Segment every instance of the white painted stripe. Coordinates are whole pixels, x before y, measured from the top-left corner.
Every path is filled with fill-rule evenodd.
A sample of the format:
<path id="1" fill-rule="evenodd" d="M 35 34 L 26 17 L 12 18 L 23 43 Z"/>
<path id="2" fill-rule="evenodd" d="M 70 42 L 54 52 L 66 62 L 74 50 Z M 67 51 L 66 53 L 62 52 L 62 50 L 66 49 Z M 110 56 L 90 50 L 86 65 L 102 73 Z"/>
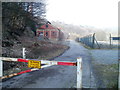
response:
<path id="1" fill-rule="evenodd" d="M 0 57 L 0 60 L 9 61 L 17 61 L 17 58 L 10 58 L 4 57 Z"/>
<path id="2" fill-rule="evenodd" d="M 45 68 L 50 66 L 54 66 L 52 65 L 43 65 L 45 66 L 41 66 L 41 68 Z"/>
<path id="3" fill-rule="evenodd" d="M 35 69 L 31 69 L 31 71 L 40 70 L 37 68 L 33 68 Z"/>
<path id="4" fill-rule="evenodd" d="M 57 65 L 57 61 L 53 61 L 41 60 L 41 64 L 53 65 Z"/>

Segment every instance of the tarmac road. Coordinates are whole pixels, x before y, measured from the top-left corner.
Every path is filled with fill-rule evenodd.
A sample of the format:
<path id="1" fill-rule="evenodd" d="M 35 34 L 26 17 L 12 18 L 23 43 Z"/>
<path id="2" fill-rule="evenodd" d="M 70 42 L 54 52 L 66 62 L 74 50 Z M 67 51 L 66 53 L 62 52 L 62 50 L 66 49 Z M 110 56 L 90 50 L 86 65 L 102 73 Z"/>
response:
<path id="1" fill-rule="evenodd" d="M 56 65 L 58 66 L 53 66 L 41 69 L 37 71 L 32 72 L 23 74 L 12 78 L 2 83 L 2 86 L 8 88 L 75 88 L 77 83 L 76 80 L 77 76 L 76 72 L 77 70 L 76 66 L 60 66 Z M 83 73 L 82 78 L 82 87 L 85 88 L 95 88 L 96 86 L 95 79 L 92 72 L 91 59 L 90 55 L 89 54 L 87 49 L 85 48 L 80 44 L 74 41 L 70 40 L 69 47 L 70 45 L 70 49 L 68 50 L 62 55 L 54 59 L 56 61 L 71 61 L 76 62 L 76 61 L 78 57 L 82 57 L 83 61 L 82 66 Z"/>

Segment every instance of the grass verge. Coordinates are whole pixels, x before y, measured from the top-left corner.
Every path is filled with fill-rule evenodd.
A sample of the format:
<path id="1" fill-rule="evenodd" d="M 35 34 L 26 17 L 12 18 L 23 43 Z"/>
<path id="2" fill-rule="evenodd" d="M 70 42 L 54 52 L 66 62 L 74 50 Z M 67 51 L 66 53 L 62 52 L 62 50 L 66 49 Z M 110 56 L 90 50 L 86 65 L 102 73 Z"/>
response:
<path id="1" fill-rule="evenodd" d="M 100 83 L 101 81 L 102 85 L 100 86 L 99 87 L 99 88 L 103 88 L 103 86 L 106 88 L 117 88 L 118 86 L 118 64 L 105 65 L 103 64 L 94 64 L 94 68 L 95 74 L 97 78 L 97 83 Z"/>

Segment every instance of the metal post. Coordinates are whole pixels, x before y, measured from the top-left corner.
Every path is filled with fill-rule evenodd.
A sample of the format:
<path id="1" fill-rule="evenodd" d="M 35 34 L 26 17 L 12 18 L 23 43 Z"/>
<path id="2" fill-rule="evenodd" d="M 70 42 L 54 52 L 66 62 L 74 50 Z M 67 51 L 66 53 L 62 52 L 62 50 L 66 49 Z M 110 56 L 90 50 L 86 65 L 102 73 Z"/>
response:
<path id="1" fill-rule="evenodd" d="M 111 33 L 109 38 L 110 40 L 110 49 L 111 47 Z"/>
<path id="2" fill-rule="evenodd" d="M 92 48 L 94 48 L 94 45 L 95 41 L 94 43 L 95 39 L 95 33 L 94 32 L 93 37 L 92 41 L 93 39 L 92 44 Z"/>
<path id="3" fill-rule="evenodd" d="M 78 58 L 77 59 L 77 89 L 80 90 L 78 89 L 82 88 L 82 58 L 80 57 Z"/>
<path id="4" fill-rule="evenodd" d="M 23 52 L 22 52 L 24 60 L 26 58 L 25 51 L 26 53 L 25 48 L 23 48 Z"/>

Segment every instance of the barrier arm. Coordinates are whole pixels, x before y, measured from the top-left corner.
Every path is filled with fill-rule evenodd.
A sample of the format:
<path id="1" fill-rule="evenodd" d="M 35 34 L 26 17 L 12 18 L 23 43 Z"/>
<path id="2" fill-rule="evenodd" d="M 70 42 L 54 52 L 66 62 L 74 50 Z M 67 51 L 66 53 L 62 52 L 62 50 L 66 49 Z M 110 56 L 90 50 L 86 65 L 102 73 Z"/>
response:
<path id="1" fill-rule="evenodd" d="M 75 62 L 70 62 L 66 61 L 68 62 L 64 61 L 52 61 L 44 60 L 40 60 L 41 62 L 41 64 L 47 64 L 45 65 L 40 67 L 43 68 L 48 67 L 54 65 L 58 65 L 73 66 L 77 66 L 77 89 L 83 88 L 82 87 L 82 58 L 77 58 L 77 63 Z M 3 61 L 8 61 L 23 62 L 29 62 L 27 61 L 31 59 L 24 59 L 18 58 L 14 58 L 0 57 L 0 79 L 2 79 L 14 76 L 25 73 L 37 70 L 40 70 L 37 68 L 35 68 L 24 71 L 18 73 L 10 74 L 12 75 L 3 76 Z"/>

